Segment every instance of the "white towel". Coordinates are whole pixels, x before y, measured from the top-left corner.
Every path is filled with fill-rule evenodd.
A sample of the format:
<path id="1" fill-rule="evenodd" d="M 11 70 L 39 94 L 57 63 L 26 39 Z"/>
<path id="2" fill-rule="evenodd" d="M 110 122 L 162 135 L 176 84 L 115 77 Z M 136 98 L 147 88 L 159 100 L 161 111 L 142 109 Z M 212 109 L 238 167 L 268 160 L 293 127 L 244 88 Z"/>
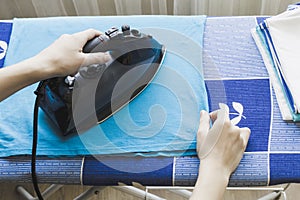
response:
<path id="1" fill-rule="evenodd" d="M 275 68 L 274 63 L 271 57 L 264 39 L 264 33 L 259 29 L 261 28 L 255 28 L 251 30 L 251 31 L 253 38 L 260 52 L 267 70 L 272 84 L 279 107 L 281 113 L 282 119 L 287 121 L 291 121 L 293 120 L 293 116 L 291 112 L 290 106 L 288 103 L 287 96 L 286 98 L 285 92 L 282 86 Z"/>
<path id="2" fill-rule="evenodd" d="M 293 104 L 295 113 L 300 113 L 300 36 L 300 7 L 287 11 L 279 15 L 266 19 L 265 23 L 270 35 L 268 42 L 269 42 L 269 47 L 271 48 L 274 62 L 282 76 L 283 80 L 284 80 L 289 91 L 291 96 L 291 100 Z"/>

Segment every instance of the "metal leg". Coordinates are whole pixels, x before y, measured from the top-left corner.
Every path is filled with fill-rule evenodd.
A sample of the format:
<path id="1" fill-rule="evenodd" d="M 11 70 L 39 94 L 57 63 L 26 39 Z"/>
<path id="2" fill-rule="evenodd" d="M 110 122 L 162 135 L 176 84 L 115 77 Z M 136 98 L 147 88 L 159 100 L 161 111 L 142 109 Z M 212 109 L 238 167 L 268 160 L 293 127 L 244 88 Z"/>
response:
<path id="1" fill-rule="evenodd" d="M 139 189 L 133 186 L 113 186 L 113 188 L 129 194 L 133 195 L 133 196 L 147 200 L 165 200 L 165 199 L 153 194 L 149 193 L 148 192 L 147 188 L 146 191 Z"/>
<path id="2" fill-rule="evenodd" d="M 141 198 L 149 200 L 166 200 L 153 194 L 152 194 L 140 189 L 133 186 L 129 186 L 123 185 L 125 186 L 111 186 L 115 189 L 132 195 Z M 98 194 L 99 194 L 99 192 L 105 188 L 107 187 L 103 186 L 93 186 L 86 191 L 82 193 L 78 196 L 73 199 L 74 200 L 87 200 L 93 197 Z M 59 185 L 53 184 L 48 187 L 42 194 L 45 200 L 46 199 L 50 197 L 50 196 L 62 187 L 63 187 L 63 185 Z M 31 195 L 25 188 L 21 186 L 17 186 L 16 189 L 19 194 L 27 200 L 38 200 L 38 198 Z"/>
<path id="3" fill-rule="evenodd" d="M 291 185 L 289 184 L 288 184 L 284 187 L 227 187 L 227 190 L 235 190 L 258 191 L 274 191 L 258 199 L 259 200 L 276 200 L 283 195 L 284 200 L 287 200 L 286 191 L 286 189 Z M 167 189 L 183 197 L 188 198 L 189 198 L 192 192 L 188 191 L 194 189 L 194 187 L 190 187 L 172 186 L 146 186 L 146 192 L 150 189 Z"/>
<path id="4" fill-rule="evenodd" d="M 162 198 L 150 193 L 148 193 L 145 191 L 140 189 L 133 186 L 121 185 L 123 186 L 110 186 L 113 188 L 117 190 L 121 191 L 139 198 L 150 200 L 166 200 Z M 102 190 L 107 187 L 97 186 L 93 186 L 95 187 L 92 187 L 77 197 L 72 200 L 87 200 L 93 197 L 98 194 Z"/>
<path id="5" fill-rule="evenodd" d="M 273 192 L 266 195 L 258 199 L 259 200 L 273 200 L 278 199 L 281 195 L 281 191 L 276 191 L 278 192 Z"/>
<path id="6" fill-rule="evenodd" d="M 63 185 L 53 184 L 51 185 L 47 188 L 45 190 L 42 194 L 42 195 L 44 198 L 45 199 L 49 198 L 49 197 L 61 188 L 63 187 Z M 39 199 L 37 197 L 33 197 L 25 188 L 21 186 L 17 186 L 16 189 L 18 193 L 26 199 L 29 200 L 35 200 Z"/>
<path id="7" fill-rule="evenodd" d="M 182 189 L 169 189 L 169 191 L 178 195 L 187 199 L 189 199 L 191 197 L 192 193 L 191 191 Z"/>
<path id="8" fill-rule="evenodd" d="M 28 200 L 35 200 L 38 198 L 33 197 L 25 188 L 21 186 L 17 186 L 16 189 L 17 192 L 23 197 Z"/>
<path id="9" fill-rule="evenodd" d="M 264 196 L 258 199 L 259 200 L 276 200 L 280 198 L 282 194 L 284 198 L 284 200 L 288 199 L 287 198 L 285 190 L 286 192 L 286 190 L 290 185 L 291 184 L 287 184 L 286 186 L 281 189 L 283 190 L 278 190 Z"/>
<path id="10" fill-rule="evenodd" d="M 148 192 L 149 189 L 167 189 L 174 193 L 186 198 L 190 197 L 192 192 L 188 191 L 188 189 L 193 189 L 193 187 L 169 187 L 161 186 L 163 187 L 155 186 L 146 186 L 145 190 L 132 186 L 123 185 L 119 186 L 110 186 L 115 189 L 132 195 L 136 197 L 145 199 L 146 200 L 165 200 L 165 199 L 153 194 Z M 290 185 L 289 183 L 284 187 L 279 188 L 265 187 L 251 187 L 247 188 L 241 187 L 242 188 L 235 187 L 237 188 L 226 188 L 229 190 L 273 190 L 273 192 L 266 195 L 257 200 L 274 200 L 278 199 L 282 194 L 285 199 L 287 199 L 285 191 Z M 81 194 L 72 200 L 87 200 L 93 197 L 106 187 L 104 186 L 93 186 L 86 191 Z M 53 184 L 46 188 L 42 194 L 45 200 L 53 194 L 63 187 L 63 185 Z M 31 195 L 25 188 L 21 186 L 17 186 L 16 191 L 23 197 L 27 200 L 38 200 L 38 198 Z"/>

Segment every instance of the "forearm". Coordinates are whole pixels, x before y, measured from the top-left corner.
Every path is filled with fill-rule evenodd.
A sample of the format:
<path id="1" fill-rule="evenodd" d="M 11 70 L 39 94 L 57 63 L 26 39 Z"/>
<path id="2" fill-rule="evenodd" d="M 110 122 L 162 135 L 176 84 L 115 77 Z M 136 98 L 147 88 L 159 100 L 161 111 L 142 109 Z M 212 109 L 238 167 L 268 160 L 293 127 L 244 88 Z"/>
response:
<path id="1" fill-rule="evenodd" d="M 101 34 L 101 32 L 91 29 L 89 29 L 84 31 L 72 34 L 65 34 L 58 38 L 55 42 L 35 56 L 14 65 L 0 69 L 0 101 L 19 90 L 38 81 L 54 77 L 70 75 L 75 74 L 78 70 L 80 66 L 93 64 L 95 63 L 102 64 L 108 62 L 110 58 L 109 54 L 101 52 L 87 54 L 82 52 L 83 46 L 91 39 Z"/>
<path id="2" fill-rule="evenodd" d="M 35 57 L 28 59 L 16 64 L 9 66 L 0 69 L 0 101 L 1 101 L 12 94 L 19 90 L 40 80 L 45 79 L 49 76 L 49 74 L 46 70 L 45 66 L 41 66 L 43 65 L 38 61 L 36 57 Z"/>
<path id="3" fill-rule="evenodd" d="M 223 199 L 223 196 L 229 181 L 229 176 L 227 172 L 224 172 L 222 168 L 220 168 L 213 166 L 201 166 L 200 165 L 198 178 L 190 200 L 207 200 L 205 199 L 214 200 L 218 200 Z"/>

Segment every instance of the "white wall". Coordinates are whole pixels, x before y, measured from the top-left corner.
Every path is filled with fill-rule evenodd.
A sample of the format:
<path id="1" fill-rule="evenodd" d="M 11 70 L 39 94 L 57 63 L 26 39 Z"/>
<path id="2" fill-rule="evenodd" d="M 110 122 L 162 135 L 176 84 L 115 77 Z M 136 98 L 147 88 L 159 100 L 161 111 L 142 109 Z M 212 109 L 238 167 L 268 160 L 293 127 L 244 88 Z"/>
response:
<path id="1" fill-rule="evenodd" d="M 197 15 L 204 14 L 210 16 L 225 16 L 248 15 L 274 15 L 284 11 L 288 5 L 298 1 L 296 0 L 0 0 L 0 19 L 11 19 L 15 17 L 36 17 L 76 15 L 123 15 L 144 14 Z"/>

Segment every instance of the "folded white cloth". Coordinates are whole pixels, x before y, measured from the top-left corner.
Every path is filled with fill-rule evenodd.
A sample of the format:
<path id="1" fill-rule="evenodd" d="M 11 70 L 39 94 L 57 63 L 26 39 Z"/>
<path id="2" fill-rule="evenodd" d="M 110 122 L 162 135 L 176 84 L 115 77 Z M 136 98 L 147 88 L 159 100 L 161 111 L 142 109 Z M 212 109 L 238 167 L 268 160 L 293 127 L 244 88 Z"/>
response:
<path id="1" fill-rule="evenodd" d="M 280 109 L 281 115 L 283 120 L 290 121 L 294 120 L 293 119 L 292 111 L 291 111 L 289 103 L 283 87 L 279 78 L 279 76 L 277 72 L 276 73 L 276 68 L 272 59 L 272 57 L 267 46 L 268 46 L 264 36 L 264 34 L 262 30 L 258 28 L 254 29 L 252 29 L 252 35 L 257 46 L 262 56 L 265 65 L 267 70 L 272 84 L 272 88 L 274 89 L 275 95 Z"/>
<path id="2" fill-rule="evenodd" d="M 300 65 L 299 55 L 300 49 L 300 6 L 293 6 L 288 10 L 276 16 L 268 18 L 255 29 L 252 32 L 253 37 L 261 53 L 270 76 L 272 80 L 272 82 L 280 108 L 284 120 L 290 120 L 299 121 L 300 119 Z"/>
<path id="3" fill-rule="evenodd" d="M 277 65 L 288 88 L 290 92 L 291 98 L 295 107 L 294 109 L 295 113 L 300 113 L 300 80 L 299 74 L 300 64 L 299 60 L 300 44 L 300 9 L 293 9 L 285 12 L 278 16 L 267 19 L 266 22 L 272 41 L 274 50 L 274 57 L 277 61 Z"/>
<path id="4" fill-rule="evenodd" d="M 295 106 L 294 111 L 296 113 L 300 113 L 300 58 L 299 60 L 300 52 L 300 8 L 297 9 L 289 10 L 285 12 L 280 15 L 266 19 L 265 22 L 270 34 L 271 39 L 269 41 L 274 49 L 273 56 L 275 63 L 278 67 L 283 78 L 290 92 L 291 100 Z"/>

